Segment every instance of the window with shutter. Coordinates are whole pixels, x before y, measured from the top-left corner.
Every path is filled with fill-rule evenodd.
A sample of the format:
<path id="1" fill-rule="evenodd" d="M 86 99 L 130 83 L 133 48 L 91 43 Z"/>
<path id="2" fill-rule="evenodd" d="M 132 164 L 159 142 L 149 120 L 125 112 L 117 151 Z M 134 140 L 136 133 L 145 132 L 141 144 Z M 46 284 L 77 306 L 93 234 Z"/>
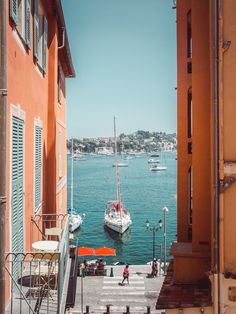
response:
<path id="1" fill-rule="evenodd" d="M 62 132 L 63 131 L 59 130 L 58 139 L 58 172 L 60 179 L 62 176 Z"/>
<path id="2" fill-rule="evenodd" d="M 18 118 L 14 117 L 12 119 L 12 129 L 11 160 L 12 160 L 11 167 L 11 248 L 12 252 L 24 252 L 24 229 L 23 216 L 24 201 L 23 197 L 24 193 L 23 186 L 23 179 L 24 165 L 23 161 L 24 141 L 23 137 L 24 129 L 24 121 Z M 14 263 L 16 264 L 12 270 L 14 278 L 17 278 L 19 273 L 19 267 L 18 263 Z"/>
<path id="3" fill-rule="evenodd" d="M 35 198 L 35 211 L 36 211 L 40 208 L 42 201 L 42 128 L 38 126 L 35 126 L 35 194 L 34 192 Z"/>
<path id="4" fill-rule="evenodd" d="M 39 53 L 39 17 L 38 10 L 39 12 L 38 0 L 34 0 L 34 56 L 38 61 Z"/>
<path id="5" fill-rule="evenodd" d="M 12 19 L 15 25 L 19 24 L 18 23 L 18 0 L 10 0 L 10 16 Z"/>
<path id="6" fill-rule="evenodd" d="M 26 1 L 25 4 L 25 41 L 27 46 L 30 47 L 30 25 L 31 9 L 31 0 L 24 0 Z"/>
<path id="7" fill-rule="evenodd" d="M 48 25 L 46 17 L 44 17 L 43 20 L 43 39 L 42 46 L 43 44 L 42 49 L 42 65 L 43 71 L 45 74 L 46 70 L 46 65 L 47 49 L 47 45 L 48 29 Z"/>

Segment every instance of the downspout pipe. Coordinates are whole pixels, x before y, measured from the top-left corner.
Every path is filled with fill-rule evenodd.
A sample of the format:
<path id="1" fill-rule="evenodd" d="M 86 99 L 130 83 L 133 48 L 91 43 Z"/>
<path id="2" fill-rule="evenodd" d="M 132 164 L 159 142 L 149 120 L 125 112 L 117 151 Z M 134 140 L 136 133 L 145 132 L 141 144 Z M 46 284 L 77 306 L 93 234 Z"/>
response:
<path id="1" fill-rule="evenodd" d="M 5 313 L 5 251 L 6 241 L 5 237 L 6 229 L 5 231 L 6 209 L 6 99 L 7 95 L 6 84 L 6 0 L 0 0 L 0 238 L 1 242 L 0 249 L 0 306 L 0 313 Z"/>
<path id="2" fill-rule="evenodd" d="M 212 0 L 212 24 L 213 36 L 212 40 L 213 48 L 213 65 L 212 69 L 213 87 L 213 149 L 214 167 L 213 171 L 214 183 L 214 195 L 213 234 L 213 241 L 214 245 L 213 250 L 213 261 L 214 283 L 214 314 L 220 313 L 220 306 L 219 302 L 220 298 L 219 291 L 219 96 L 218 92 L 219 88 L 218 57 L 218 0 Z"/>

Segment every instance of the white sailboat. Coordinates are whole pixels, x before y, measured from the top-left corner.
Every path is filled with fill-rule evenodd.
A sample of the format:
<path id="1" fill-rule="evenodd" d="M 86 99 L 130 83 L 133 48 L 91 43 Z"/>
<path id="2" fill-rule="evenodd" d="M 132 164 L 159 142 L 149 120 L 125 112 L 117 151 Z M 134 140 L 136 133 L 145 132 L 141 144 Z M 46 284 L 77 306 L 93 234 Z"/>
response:
<path id="1" fill-rule="evenodd" d="M 72 137 L 72 141 L 71 158 L 71 207 L 72 208 L 68 209 L 69 215 L 69 230 L 70 232 L 74 232 L 75 230 L 79 228 L 83 221 L 83 220 L 82 216 L 78 214 L 75 210 L 73 206 L 73 162 L 74 158 L 73 151 L 73 139 Z"/>
<path id="2" fill-rule="evenodd" d="M 115 148 L 115 152 L 116 162 L 115 166 L 116 170 L 116 200 L 108 201 L 107 204 L 104 216 L 104 223 L 107 227 L 116 232 L 120 234 L 122 234 L 128 229 L 132 222 L 131 219 L 129 212 L 125 209 L 121 201 L 120 188 L 120 183 L 119 170 L 117 156 L 117 142 L 116 133 L 115 116 L 114 119 L 114 128 Z"/>

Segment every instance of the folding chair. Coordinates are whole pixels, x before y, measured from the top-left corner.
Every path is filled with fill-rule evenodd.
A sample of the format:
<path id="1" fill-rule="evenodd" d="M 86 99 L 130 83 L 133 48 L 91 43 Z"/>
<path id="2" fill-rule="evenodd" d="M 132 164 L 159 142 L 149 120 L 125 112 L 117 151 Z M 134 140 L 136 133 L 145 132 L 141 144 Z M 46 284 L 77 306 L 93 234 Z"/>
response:
<path id="1" fill-rule="evenodd" d="M 57 236 L 58 238 L 58 240 L 60 240 L 62 232 L 62 229 L 59 227 L 55 227 L 51 228 L 46 228 L 45 231 L 46 240 L 49 240 L 49 237 L 53 237 Z"/>
<path id="2" fill-rule="evenodd" d="M 39 287 L 42 292 L 43 290 L 43 294 L 44 295 L 40 294 L 42 298 L 46 296 L 48 297 L 50 296 L 53 300 L 53 292 L 58 289 L 57 288 L 57 279 L 58 271 L 59 267 L 60 253 L 45 253 L 41 252 L 43 253 L 36 253 L 34 256 L 35 261 L 37 261 L 37 265 L 34 271 L 34 273 L 36 276 L 38 280 L 35 281 L 35 285 Z"/>

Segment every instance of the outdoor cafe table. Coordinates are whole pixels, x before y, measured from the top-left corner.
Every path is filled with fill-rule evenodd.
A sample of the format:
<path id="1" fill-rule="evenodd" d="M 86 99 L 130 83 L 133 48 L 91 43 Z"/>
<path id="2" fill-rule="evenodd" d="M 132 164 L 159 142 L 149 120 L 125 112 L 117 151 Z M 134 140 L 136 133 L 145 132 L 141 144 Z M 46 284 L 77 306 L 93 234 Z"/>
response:
<path id="1" fill-rule="evenodd" d="M 39 241 L 32 243 L 32 248 L 36 249 L 34 250 L 43 251 L 53 252 L 56 251 L 58 249 L 59 243 L 58 241 L 46 240 L 42 240 L 44 241 Z"/>

